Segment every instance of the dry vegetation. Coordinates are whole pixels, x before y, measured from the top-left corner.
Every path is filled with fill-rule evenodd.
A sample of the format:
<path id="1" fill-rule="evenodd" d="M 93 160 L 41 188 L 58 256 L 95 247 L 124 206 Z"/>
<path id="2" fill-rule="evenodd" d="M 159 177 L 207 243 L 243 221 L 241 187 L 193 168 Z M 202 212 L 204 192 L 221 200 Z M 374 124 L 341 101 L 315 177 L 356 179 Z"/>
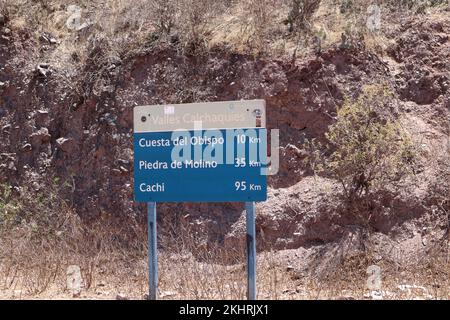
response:
<path id="1" fill-rule="evenodd" d="M 368 30 L 364 19 L 369 1 L 333 0 L 182 0 L 166 1 L 162 0 L 138 1 L 112 0 L 102 3 L 94 1 L 40 0 L 0 0 L 0 10 L 11 28 L 32 30 L 36 42 L 44 31 L 62 43 L 54 53 L 55 67 L 70 72 L 79 66 L 98 65 L 117 58 L 124 59 L 151 47 L 173 46 L 185 55 L 202 54 L 215 47 L 225 47 L 237 52 L 259 55 L 298 57 L 323 50 L 333 44 L 351 46 L 361 42 L 369 48 L 382 51 L 388 46 L 382 30 Z M 61 184 L 49 182 L 55 186 L 41 194 L 30 187 L 19 192 L 8 185 L 0 186 L 0 298 L 73 297 L 66 287 L 66 270 L 69 265 L 79 265 L 82 272 L 84 298 L 115 298 L 118 293 L 133 298 L 142 298 L 147 291 L 147 241 L 145 217 L 114 217 L 105 212 L 98 221 L 82 221 L 74 211 L 73 204 L 59 195 Z M 373 113 L 361 114 L 361 106 L 376 97 L 383 98 L 383 92 L 374 92 L 365 100 L 349 101 L 337 115 L 343 120 L 331 128 L 328 137 L 332 145 L 344 147 L 321 166 L 325 170 L 331 170 L 344 187 L 348 197 L 368 195 L 370 187 L 381 189 L 398 178 L 398 169 L 412 161 L 408 142 L 394 123 L 386 125 L 371 121 Z M 162 230 L 160 240 L 160 297 L 168 299 L 244 299 L 246 294 L 244 247 L 226 251 L 218 244 L 205 244 L 201 237 L 194 236 L 187 225 L 174 230 Z M 304 277 L 293 272 L 281 262 L 276 252 L 265 252 L 258 255 L 258 275 L 259 299 L 309 299 L 347 297 L 370 298 L 370 292 L 367 288 L 367 267 L 374 263 L 374 258 L 368 253 L 345 260 L 337 269 L 319 277 Z M 387 264 L 383 276 L 384 298 L 449 298 L 449 225 L 446 235 L 430 254 L 416 263 L 421 267 L 415 270 Z M 434 192 L 438 205 L 437 212 L 449 221 L 450 201 L 449 145 L 437 160 L 438 176 L 443 180 L 436 184 Z M 449 1 L 409 1 L 382 1 L 383 14 L 387 17 L 396 12 L 397 18 L 447 6 Z M 78 94 L 88 96 L 95 88 L 96 83 L 108 76 L 106 68 L 94 71 L 87 69 L 77 86 Z M 67 5 L 75 3 L 82 9 L 81 20 L 87 23 L 82 32 L 75 33 L 67 28 Z M 373 124 L 371 135 L 364 131 L 368 143 L 362 147 L 344 143 L 357 143 L 366 121 Z M 29 61 L 30 68 L 39 60 L 41 53 L 36 51 Z M 425 287 L 399 288 L 404 283 Z M 70 180 L 64 186 L 71 189 Z"/>
<path id="2" fill-rule="evenodd" d="M 88 299 L 144 299 L 148 289 L 146 231 L 142 226 L 129 218 L 121 221 L 105 215 L 102 220 L 90 225 L 83 224 L 64 202 L 53 197 L 33 202 L 39 212 L 41 202 L 51 201 L 55 211 L 50 213 L 46 207 L 47 215 L 34 214 L 11 227 L 1 230 L 0 265 L 0 299 L 56 298 L 61 299 L 79 298 Z M 369 251 L 342 260 L 336 268 L 331 268 L 327 274 L 320 276 L 306 276 L 287 266 L 276 252 L 271 251 L 258 254 L 258 299 L 372 299 L 382 295 L 384 299 L 447 299 L 449 286 L 448 269 L 448 243 L 444 243 L 433 255 L 417 259 L 418 268 L 406 268 L 378 262 L 383 271 L 382 276 L 383 289 L 379 292 L 368 289 L 367 284 L 369 266 L 377 262 Z M 189 226 L 178 229 L 179 235 L 175 236 L 166 230 L 160 234 L 160 244 L 163 249 L 159 252 L 159 298 L 164 299 L 246 299 L 245 251 L 243 247 L 225 250 L 218 244 L 208 244 L 191 232 Z M 81 266 L 81 294 L 69 290 L 66 285 L 66 270 L 71 265 Z"/>
<path id="3" fill-rule="evenodd" d="M 376 13 L 367 9 L 372 2 L 365 0 L 356 1 L 346 0 L 266 0 L 262 1 L 246 0 L 182 0 L 164 1 L 160 0 L 140 1 L 111 0 L 104 3 L 93 1 L 43 0 L 36 1 L 22 0 L 2 0 L 1 9 L 10 20 L 10 25 L 14 28 L 24 28 L 33 30 L 37 39 L 42 32 L 48 32 L 61 41 L 65 41 L 66 50 L 76 50 L 79 55 L 86 47 L 92 37 L 104 39 L 111 43 L 109 49 L 123 55 L 147 45 L 159 45 L 163 42 L 171 43 L 188 52 L 203 50 L 219 45 L 229 47 L 236 51 L 277 55 L 306 54 L 320 46 L 324 48 L 341 40 L 342 34 L 346 34 L 347 41 L 354 39 L 364 39 L 367 44 L 385 46 L 382 28 L 374 30 L 368 28 L 367 17 Z M 407 1 L 380 1 L 381 20 L 395 18 L 401 21 L 401 17 L 448 6 L 448 0 L 425 1 L 419 0 Z M 75 36 L 67 27 L 70 19 L 76 19 L 78 25 L 86 24 L 86 30 Z M 78 9 L 67 10 L 69 5 L 77 5 Z"/>
<path id="4" fill-rule="evenodd" d="M 55 187 L 42 191 L 33 190 L 33 186 L 20 192 L 20 197 L 14 197 L 15 190 L 6 185 L 1 186 L 0 201 L 0 298 L 61 298 L 112 299 L 125 297 L 135 299 L 144 298 L 148 287 L 147 268 L 147 231 L 145 227 L 145 217 L 129 217 L 117 218 L 106 213 L 93 222 L 82 221 L 72 208 L 72 204 L 58 195 L 61 187 L 72 188 L 70 180 L 62 184 L 55 179 L 48 184 Z M 421 267 L 414 268 L 378 261 L 371 249 L 370 239 L 364 241 L 365 250 L 346 257 L 340 253 L 346 248 L 344 243 L 338 245 L 336 255 L 326 272 L 319 275 L 300 274 L 292 268 L 275 251 L 263 252 L 258 255 L 258 299 L 369 299 L 381 297 L 385 299 L 447 299 L 449 292 L 449 239 L 448 230 L 442 240 L 435 244 L 427 256 L 416 256 L 417 261 L 407 264 Z M 160 299 L 246 299 L 245 257 L 245 248 L 225 249 L 219 244 L 206 243 L 202 235 L 192 230 L 190 224 L 181 223 L 177 228 L 160 230 L 159 240 L 161 249 L 159 258 L 160 276 Z M 448 194 L 448 151 L 437 158 L 439 175 L 443 180 L 436 185 L 435 195 L 438 199 L 440 215 L 445 214 L 448 221 L 449 203 Z M 82 292 L 74 295 L 66 286 L 66 270 L 71 265 L 81 266 Z M 367 268 L 374 264 L 379 265 L 382 269 L 383 290 L 379 292 L 367 289 Z M 342 129 L 349 113 L 361 111 L 350 102 L 343 109 L 342 121 L 330 130 L 330 134 L 336 134 L 337 127 Z M 363 186 L 352 178 L 358 172 L 351 172 L 340 176 L 348 179 L 349 186 L 358 190 Z M 382 150 L 386 155 L 396 157 L 388 147 Z M 381 151 L 376 148 L 357 148 L 358 152 L 370 150 Z M 384 147 L 384 139 L 374 141 Z M 369 162 L 363 169 L 369 169 L 374 163 Z M 351 161 L 340 156 L 339 161 Z M 349 156 L 359 155 L 354 150 Z M 393 169 L 385 166 L 384 171 Z"/>

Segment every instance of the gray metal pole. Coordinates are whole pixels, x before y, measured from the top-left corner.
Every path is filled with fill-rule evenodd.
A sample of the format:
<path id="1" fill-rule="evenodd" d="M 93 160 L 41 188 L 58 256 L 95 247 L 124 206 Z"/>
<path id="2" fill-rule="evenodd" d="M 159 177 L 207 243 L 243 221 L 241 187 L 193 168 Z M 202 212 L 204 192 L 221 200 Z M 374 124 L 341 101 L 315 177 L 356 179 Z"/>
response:
<path id="1" fill-rule="evenodd" d="M 248 300 L 256 300 L 256 239 L 255 216 L 255 202 L 245 202 L 246 214 L 246 223 L 247 235 L 246 239 L 247 245 L 247 269 L 248 287 L 247 296 Z"/>
<path id="2" fill-rule="evenodd" d="M 157 300 L 158 273 L 158 268 L 157 245 L 157 232 L 156 209 L 156 202 L 148 202 L 148 237 L 149 271 L 149 300 Z"/>

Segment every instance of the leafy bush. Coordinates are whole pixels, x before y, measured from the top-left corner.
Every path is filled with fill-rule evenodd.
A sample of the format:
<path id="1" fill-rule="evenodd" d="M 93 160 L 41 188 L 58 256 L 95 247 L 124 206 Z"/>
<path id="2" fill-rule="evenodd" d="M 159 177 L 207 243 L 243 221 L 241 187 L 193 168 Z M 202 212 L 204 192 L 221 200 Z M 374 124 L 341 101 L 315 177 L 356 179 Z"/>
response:
<path id="1" fill-rule="evenodd" d="M 9 226 L 17 220 L 20 209 L 20 205 L 11 197 L 11 187 L 5 184 L 1 184 L 0 187 L 0 228 Z"/>
<path id="2" fill-rule="evenodd" d="M 308 161 L 314 164 L 315 171 L 327 174 L 341 183 L 347 200 L 352 201 L 367 195 L 372 191 L 386 189 L 393 183 L 402 178 L 414 162 L 414 150 L 413 145 L 408 135 L 397 122 L 393 120 L 385 113 L 386 109 L 393 100 L 393 94 L 383 85 L 366 86 L 359 98 L 354 100 L 347 99 L 342 107 L 338 109 L 336 122 L 331 126 L 326 134 L 328 145 L 323 145 L 314 141 L 310 143 L 312 147 Z"/>

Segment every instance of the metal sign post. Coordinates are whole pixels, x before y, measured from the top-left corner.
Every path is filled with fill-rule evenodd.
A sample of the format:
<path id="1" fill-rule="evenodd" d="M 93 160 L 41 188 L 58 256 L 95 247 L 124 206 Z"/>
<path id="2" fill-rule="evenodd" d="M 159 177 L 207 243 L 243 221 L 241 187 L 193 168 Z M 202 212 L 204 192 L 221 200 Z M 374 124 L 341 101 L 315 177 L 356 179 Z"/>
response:
<path id="1" fill-rule="evenodd" d="M 149 293 L 148 300 L 157 300 L 158 273 L 158 269 L 157 246 L 157 232 L 156 209 L 156 202 L 148 202 L 148 236 L 149 270 Z"/>
<path id="2" fill-rule="evenodd" d="M 255 201 L 267 201 L 267 179 L 265 171 L 268 164 L 267 153 L 266 105 L 264 100 L 220 102 L 147 106 L 138 106 L 134 108 L 134 200 L 148 204 L 148 236 L 149 290 L 148 300 L 157 300 L 158 272 L 156 202 L 245 202 L 247 231 L 247 259 L 248 289 L 247 296 L 249 300 L 256 300 L 256 262 Z"/>
<path id="3" fill-rule="evenodd" d="M 255 202 L 245 202 L 246 216 L 246 225 L 247 233 L 246 237 L 247 251 L 247 300 L 256 300 L 256 239 L 255 216 Z"/>

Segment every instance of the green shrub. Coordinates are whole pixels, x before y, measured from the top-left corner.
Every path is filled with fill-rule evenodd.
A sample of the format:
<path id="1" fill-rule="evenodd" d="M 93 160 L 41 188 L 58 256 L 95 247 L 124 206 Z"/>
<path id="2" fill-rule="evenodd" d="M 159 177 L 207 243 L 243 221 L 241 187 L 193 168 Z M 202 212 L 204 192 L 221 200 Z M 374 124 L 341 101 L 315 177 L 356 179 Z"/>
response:
<path id="1" fill-rule="evenodd" d="M 11 187 L 5 184 L 1 184 L 0 187 L 0 231 L 4 227 L 6 227 L 17 221 L 19 214 L 20 210 L 20 206 L 11 196 Z"/>
<path id="2" fill-rule="evenodd" d="M 325 146 L 312 140 L 308 160 L 316 172 L 327 174 L 340 182 L 343 188 L 346 198 L 351 201 L 364 197 L 372 191 L 385 189 L 402 178 L 409 170 L 414 161 L 414 149 L 410 138 L 397 121 L 393 120 L 386 111 L 393 99 L 392 93 L 383 85 L 366 86 L 359 98 L 355 100 L 347 99 L 342 107 L 338 109 L 336 122 L 330 126 L 326 136 L 328 142 Z"/>

